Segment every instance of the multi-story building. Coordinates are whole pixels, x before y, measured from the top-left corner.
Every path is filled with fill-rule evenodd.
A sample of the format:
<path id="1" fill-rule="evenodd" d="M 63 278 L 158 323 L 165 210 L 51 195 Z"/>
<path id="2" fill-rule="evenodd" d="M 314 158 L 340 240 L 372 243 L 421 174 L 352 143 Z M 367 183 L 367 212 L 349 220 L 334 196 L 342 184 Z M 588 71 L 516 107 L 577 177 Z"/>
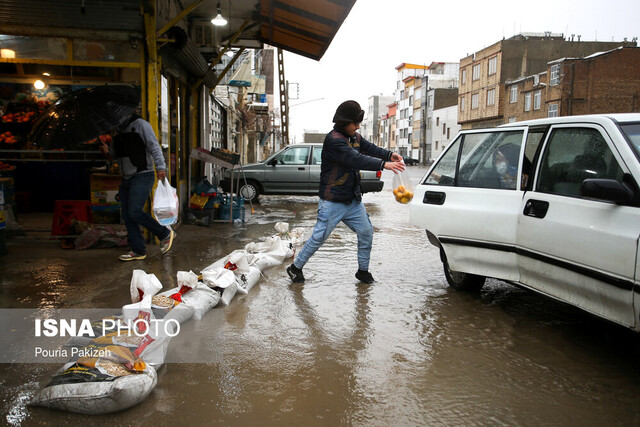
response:
<path id="1" fill-rule="evenodd" d="M 432 126 L 431 133 L 431 147 L 430 160 L 434 160 L 438 158 L 451 141 L 461 129 L 461 127 L 458 123 L 457 105 L 453 105 L 433 110 Z"/>
<path id="2" fill-rule="evenodd" d="M 436 88 L 457 88 L 458 81 L 459 63 L 433 62 L 428 66 L 422 66 L 404 63 L 397 67 L 398 75 L 396 94 L 396 100 L 398 107 L 397 127 L 396 132 L 398 152 L 403 155 L 416 158 L 423 162 L 428 159 L 426 155 L 427 139 L 426 120 L 426 99 L 425 95 L 428 90 Z"/>
<path id="3" fill-rule="evenodd" d="M 584 114 L 632 112 L 640 112 L 640 47 L 622 47 L 610 51 L 598 53 L 582 58 L 562 58 L 549 62 L 544 72 L 516 80 L 505 82 L 505 95 L 513 92 L 521 94 L 515 101 L 505 104 L 504 115 L 509 122 L 548 117 Z"/>
<path id="4" fill-rule="evenodd" d="M 427 91 L 425 113 L 426 130 L 424 152 L 422 158 L 428 161 L 435 159 L 441 154 L 442 150 L 448 142 L 460 129 L 457 112 L 458 88 L 437 88 Z"/>
<path id="5" fill-rule="evenodd" d="M 429 68 L 429 66 L 403 63 L 396 67 L 397 73 L 397 82 L 395 96 L 395 100 L 397 105 L 395 138 L 396 136 L 396 149 L 399 154 L 412 157 L 413 118 L 414 106 L 414 85 L 416 78 L 420 78 L 426 74 Z"/>
<path id="6" fill-rule="evenodd" d="M 394 96 L 385 96 L 381 94 L 379 95 L 373 95 L 368 98 L 368 106 L 364 120 L 361 125 L 360 132 L 365 139 L 377 145 L 382 144 L 379 135 L 380 124 L 379 122 L 381 115 L 387 115 L 387 106 L 394 101 Z"/>
<path id="7" fill-rule="evenodd" d="M 607 51 L 624 45 L 635 46 L 636 42 L 601 42 L 565 40 L 563 34 L 541 33 L 522 33 L 511 38 L 502 40 L 460 60 L 460 87 L 458 103 L 458 119 L 463 129 L 497 126 L 506 122 L 505 105 L 518 102 L 520 95 L 517 86 L 512 85 L 509 92 L 505 92 L 505 83 L 546 71 L 548 62 L 561 58 L 585 57 L 596 52 Z"/>
<path id="8" fill-rule="evenodd" d="M 397 142 L 396 132 L 397 122 L 397 103 L 388 104 L 387 124 L 388 128 L 387 133 L 388 136 L 385 140 L 385 144 L 386 148 L 392 151 L 396 152 Z"/>

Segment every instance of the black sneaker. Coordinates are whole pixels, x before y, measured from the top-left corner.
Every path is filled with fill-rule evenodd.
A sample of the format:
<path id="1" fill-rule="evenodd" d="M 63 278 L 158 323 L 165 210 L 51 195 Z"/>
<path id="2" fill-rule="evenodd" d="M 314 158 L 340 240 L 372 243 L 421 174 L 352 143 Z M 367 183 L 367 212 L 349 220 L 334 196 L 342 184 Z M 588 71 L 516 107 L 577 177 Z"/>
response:
<path id="1" fill-rule="evenodd" d="M 363 283 L 367 284 L 371 284 L 374 282 L 374 278 L 372 276 L 370 272 L 361 270 L 360 269 L 356 272 L 355 277 Z"/>
<path id="2" fill-rule="evenodd" d="M 302 283 L 305 281 L 302 270 L 298 268 L 293 264 L 291 264 L 286 270 L 293 283 Z"/>

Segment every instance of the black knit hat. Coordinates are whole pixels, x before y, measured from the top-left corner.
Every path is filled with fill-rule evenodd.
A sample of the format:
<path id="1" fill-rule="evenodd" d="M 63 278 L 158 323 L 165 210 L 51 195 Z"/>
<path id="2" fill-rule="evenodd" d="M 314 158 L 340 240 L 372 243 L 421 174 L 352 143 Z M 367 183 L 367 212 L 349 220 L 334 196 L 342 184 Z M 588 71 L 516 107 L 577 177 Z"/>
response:
<path id="1" fill-rule="evenodd" d="M 357 101 L 350 100 L 342 103 L 337 109 L 335 114 L 333 118 L 333 122 L 338 124 L 361 123 L 364 117 L 364 113 Z"/>

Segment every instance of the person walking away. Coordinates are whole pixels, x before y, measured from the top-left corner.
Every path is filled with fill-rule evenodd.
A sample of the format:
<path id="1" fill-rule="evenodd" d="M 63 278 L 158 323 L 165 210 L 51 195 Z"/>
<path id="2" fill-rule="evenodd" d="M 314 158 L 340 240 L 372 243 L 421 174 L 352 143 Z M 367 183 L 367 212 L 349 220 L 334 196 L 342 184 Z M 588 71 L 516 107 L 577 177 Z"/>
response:
<path id="1" fill-rule="evenodd" d="M 101 138 L 100 150 L 107 156 L 117 159 L 122 177 L 122 181 L 119 188 L 119 193 L 122 217 L 127 231 L 131 249 L 128 253 L 118 257 L 122 261 L 142 260 L 146 258 L 146 248 L 140 226 L 144 227 L 161 241 L 160 252 L 165 255 L 171 248 L 176 234 L 171 227 L 166 227 L 158 223 L 156 219 L 144 211 L 144 206 L 151 193 L 154 183 L 154 164 L 156 177 L 161 182 L 166 176 L 166 166 L 161 148 L 151 125 L 137 114 L 133 114 L 123 127 L 121 131 L 113 137 L 113 142 L 110 146 Z"/>
<path id="2" fill-rule="evenodd" d="M 356 101 L 350 100 L 342 103 L 337 109 L 333 118 L 334 129 L 326 135 L 323 145 L 319 193 L 318 216 L 311 236 L 293 262 L 286 270 L 293 283 L 304 283 L 303 267 L 326 240 L 341 221 L 357 234 L 357 247 L 358 269 L 355 276 L 359 281 L 369 284 L 375 282 L 368 269 L 373 239 L 373 228 L 363 203 L 360 185 L 360 170 L 390 170 L 396 173 L 405 169 L 402 157 L 398 154 L 377 146 L 364 139 L 357 131 L 364 116 L 364 112 Z"/>

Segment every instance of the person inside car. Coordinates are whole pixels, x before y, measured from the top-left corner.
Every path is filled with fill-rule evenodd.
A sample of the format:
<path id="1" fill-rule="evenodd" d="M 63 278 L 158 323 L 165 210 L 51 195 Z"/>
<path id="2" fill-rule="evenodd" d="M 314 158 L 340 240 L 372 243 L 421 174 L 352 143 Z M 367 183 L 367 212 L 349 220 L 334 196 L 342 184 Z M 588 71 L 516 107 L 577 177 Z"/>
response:
<path id="1" fill-rule="evenodd" d="M 516 189 L 518 166 L 518 162 L 520 147 L 514 144 L 510 143 L 499 147 L 493 152 L 493 165 L 499 181 L 499 187 L 506 189 Z"/>

